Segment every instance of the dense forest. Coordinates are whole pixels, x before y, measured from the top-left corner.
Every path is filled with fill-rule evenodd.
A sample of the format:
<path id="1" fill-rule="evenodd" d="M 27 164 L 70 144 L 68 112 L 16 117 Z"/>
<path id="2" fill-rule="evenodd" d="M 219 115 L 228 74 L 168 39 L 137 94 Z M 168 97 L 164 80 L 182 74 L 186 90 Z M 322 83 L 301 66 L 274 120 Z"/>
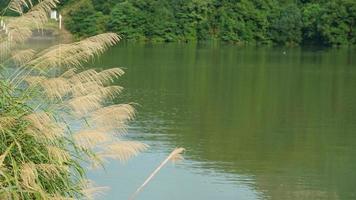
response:
<path id="1" fill-rule="evenodd" d="M 215 40 L 231 42 L 241 44 L 269 44 L 292 45 L 313 44 L 329 46 L 350 45 L 356 44 L 356 0 L 350 0 L 148 0 L 63 0 L 62 9 L 65 16 L 65 26 L 78 37 L 92 36 L 98 33 L 109 31 L 118 33 L 128 40 L 159 41 L 165 42 L 176 41 L 196 41 Z"/>

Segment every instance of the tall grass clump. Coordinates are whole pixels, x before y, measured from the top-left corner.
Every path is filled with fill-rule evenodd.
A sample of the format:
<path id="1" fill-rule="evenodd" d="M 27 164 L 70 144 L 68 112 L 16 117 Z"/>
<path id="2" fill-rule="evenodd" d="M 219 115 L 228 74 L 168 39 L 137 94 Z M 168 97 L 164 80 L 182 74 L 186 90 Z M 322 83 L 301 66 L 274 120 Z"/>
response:
<path id="1" fill-rule="evenodd" d="M 35 3 L 30 0 L 11 0 L 4 13 L 8 10 L 18 13 L 18 17 L 3 19 L 0 36 L 0 199 L 89 199 L 103 188 L 95 187 L 93 183 L 85 178 L 86 170 L 83 166 L 99 167 L 108 159 L 115 159 L 125 161 L 148 147 L 144 143 L 133 141 L 126 141 L 121 139 L 127 127 L 127 122 L 133 119 L 135 111 L 131 104 L 112 104 L 112 99 L 119 95 L 122 90 L 121 86 L 113 85 L 113 81 L 125 73 L 119 68 L 104 70 L 85 69 L 81 66 L 120 41 L 119 35 L 111 33 L 102 34 L 69 44 L 59 44 L 38 52 L 32 49 L 26 49 L 24 44 L 31 37 L 34 27 L 39 31 L 47 21 L 50 10 L 56 7 L 58 0 L 39 0 Z"/>

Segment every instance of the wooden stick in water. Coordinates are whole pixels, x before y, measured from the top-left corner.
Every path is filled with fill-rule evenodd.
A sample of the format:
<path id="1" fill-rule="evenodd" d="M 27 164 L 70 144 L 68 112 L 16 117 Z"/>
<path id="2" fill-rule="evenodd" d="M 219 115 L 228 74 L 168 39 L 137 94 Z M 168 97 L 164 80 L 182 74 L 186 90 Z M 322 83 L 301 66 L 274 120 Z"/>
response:
<path id="1" fill-rule="evenodd" d="M 172 151 L 170 155 L 156 168 L 144 182 L 135 192 L 129 199 L 130 200 L 134 200 L 135 198 L 142 190 L 153 178 L 169 161 L 173 161 L 178 159 L 181 158 L 182 158 L 181 155 L 185 150 L 184 148 L 176 148 L 176 149 Z"/>

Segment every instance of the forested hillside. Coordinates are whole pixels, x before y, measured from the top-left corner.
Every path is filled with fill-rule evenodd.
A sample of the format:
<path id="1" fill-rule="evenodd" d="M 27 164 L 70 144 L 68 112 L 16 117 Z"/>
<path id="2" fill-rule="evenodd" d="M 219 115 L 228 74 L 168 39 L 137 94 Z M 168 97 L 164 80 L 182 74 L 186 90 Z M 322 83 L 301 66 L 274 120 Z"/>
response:
<path id="1" fill-rule="evenodd" d="M 356 0 L 66 0 L 61 3 L 65 17 L 65 26 L 78 37 L 90 36 L 107 31 L 112 31 L 120 34 L 127 40 L 161 41 L 192 41 L 219 40 L 242 44 L 274 44 L 289 45 L 314 44 L 330 46 L 343 45 L 356 45 Z"/>

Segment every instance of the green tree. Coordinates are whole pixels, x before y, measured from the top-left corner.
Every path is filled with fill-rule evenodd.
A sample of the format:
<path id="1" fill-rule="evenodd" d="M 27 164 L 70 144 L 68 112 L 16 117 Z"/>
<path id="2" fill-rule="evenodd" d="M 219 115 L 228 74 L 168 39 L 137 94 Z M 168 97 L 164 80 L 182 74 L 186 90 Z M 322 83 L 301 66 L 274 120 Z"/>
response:
<path id="1" fill-rule="evenodd" d="M 108 30 L 113 31 L 120 34 L 122 36 L 127 39 L 133 39 L 140 40 L 144 39 L 144 31 L 143 26 L 144 28 L 145 19 L 139 9 L 134 7 L 132 3 L 126 1 L 116 5 L 113 9 L 111 13 L 110 18 L 108 22 Z"/>
<path id="2" fill-rule="evenodd" d="M 301 14 L 299 8 L 294 4 L 292 4 L 282 8 L 273 15 L 271 17 L 271 22 L 269 33 L 270 37 L 272 41 L 278 44 L 287 44 L 292 45 L 299 44 L 302 40 L 302 21 Z"/>
<path id="3" fill-rule="evenodd" d="M 348 38 L 349 26 L 346 20 L 343 19 L 346 19 L 348 15 L 347 10 L 344 4 L 342 4 L 342 1 L 331 1 L 325 4 L 325 11 L 321 14 L 319 28 L 320 26 L 320 33 L 324 44 L 329 45 L 343 45 L 347 44 Z"/>
<path id="4" fill-rule="evenodd" d="M 320 28 L 321 19 L 321 15 L 323 11 L 323 10 L 320 4 L 312 3 L 311 3 L 304 6 L 302 12 L 302 18 L 303 26 L 302 30 L 303 34 L 303 42 L 306 43 L 322 44 L 322 39 L 319 28 Z"/>
<path id="5" fill-rule="evenodd" d="M 107 19 L 101 12 L 97 12 L 94 8 L 90 0 L 84 0 L 77 4 L 75 9 L 71 9 L 68 13 L 68 17 L 66 17 L 65 24 L 66 28 L 80 37 L 91 36 L 101 33 L 105 31 L 106 24 L 108 20 Z"/>
<path id="6" fill-rule="evenodd" d="M 355 28 L 356 1 L 352 0 L 153 0 L 149 1 L 143 0 L 82 0 L 78 1 L 66 0 L 68 6 L 64 6 L 65 11 L 69 7 L 70 12 L 66 23 L 71 31 L 80 37 L 110 30 L 118 33 L 130 40 L 173 41 L 219 40 L 243 44 L 270 43 L 281 45 L 295 45 L 308 43 L 333 46 L 355 44 L 356 39 Z"/>

